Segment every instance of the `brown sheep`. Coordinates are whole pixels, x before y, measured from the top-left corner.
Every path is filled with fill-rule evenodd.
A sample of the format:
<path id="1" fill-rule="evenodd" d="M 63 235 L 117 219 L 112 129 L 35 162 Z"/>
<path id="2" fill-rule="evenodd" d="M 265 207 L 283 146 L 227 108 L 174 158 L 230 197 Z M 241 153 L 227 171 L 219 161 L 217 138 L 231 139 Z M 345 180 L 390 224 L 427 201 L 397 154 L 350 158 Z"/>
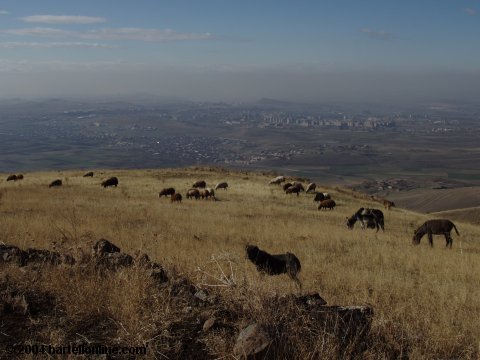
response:
<path id="1" fill-rule="evenodd" d="M 200 196 L 200 191 L 197 189 L 189 189 L 187 192 L 186 197 L 187 199 L 192 198 L 198 199 Z"/>
<path id="2" fill-rule="evenodd" d="M 171 201 L 172 203 L 176 202 L 181 203 L 182 199 L 182 195 L 178 193 L 176 193 L 171 195 Z"/>
<path id="3" fill-rule="evenodd" d="M 383 202 L 383 204 L 386 209 L 390 210 L 391 207 L 395 207 L 395 203 L 392 201 L 391 201 L 384 199 Z"/>
<path id="4" fill-rule="evenodd" d="M 215 193 L 214 189 L 210 188 L 206 188 L 205 190 L 209 192 L 210 197 L 213 199 L 215 199 Z"/>
<path id="5" fill-rule="evenodd" d="M 304 188 L 302 184 L 297 183 L 297 184 L 294 185 L 290 187 L 285 191 L 286 193 L 287 194 L 296 193 L 298 197 L 299 196 L 299 192 L 304 191 Z"/>
<path id="6" fill-rule="evenodd" d="M 13 174 L 11 175 L 9 175 L 6 180 L 7 181 L 16 181 L 17 179 L 17 175 Z"/>
<path id="7" fill-rule="evenodd" d="M 307 186 L 306 193 L 313 192 L 316 190 L 316 184 L 314 183 L 309 183 Z"/>
<path id="8" fill-rule="evenodd" d="M 227 182 L 220 182 L 222 183 L 218 183 L 215 187 L 215 190 L 222 189 L 227 190 L 228 186 Z"/>
<path id="9" fill-rule="evenodd" d="M 210 198 L 215 199 L 214 193 L 213 189 L 207 188 L 200 191 L 200 195 L 202 199 L 206 199 Z"/>
<path id="10" fill-rule="evenodd" d="M 195 188 L 205 188 L 206 186 L 206 182 L 203 180 L 199 180 L 194 183 L 192 187 Z"/>
<path id="11" fill-rule="evenodd" d="M 318 210 L 327 209 L 332 210 L 335 208 L 336 204 L 334 200 L 328 199 L 326 200 L 321 201 L 318 207 Z"/>
<path id="12" fill-rule="evenodd" d="M 159 193 L 159 198 L 163 196 L 168 197 L 166 196 L 170 196 L 174 194 L 175 194 L 175 189 L 170 187 L 171 188 L 166 188 L 162 189 Z"/>
<path id="13" fill-rule="evenodd" d="M 86 173 L 82 176 L 85 177 L 93 177 L 94 175 L 95 174 L 91 171 Z"/>

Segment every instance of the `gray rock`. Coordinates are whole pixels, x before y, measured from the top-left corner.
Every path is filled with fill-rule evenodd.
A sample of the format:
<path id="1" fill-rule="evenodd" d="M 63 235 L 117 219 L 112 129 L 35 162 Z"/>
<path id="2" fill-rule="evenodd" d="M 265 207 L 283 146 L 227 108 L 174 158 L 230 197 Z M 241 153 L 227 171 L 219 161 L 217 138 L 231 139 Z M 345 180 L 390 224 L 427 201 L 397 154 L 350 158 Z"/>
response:
<path id="1" fill-rule="evenodd" d="M 202 301 L 207 301 L 208 299 L 208 294 L 203 290 L 198 290 L 194 295 L 196 298 Z"/>
<path id="2" fill-rule="evenodd" d="M 250 356 L 257 355 L 268 347 L 272 342 L 272 340 L 266 330 L 261 326 L 256 323 L 253 323 L 242 330 L 239 335 L 233 350 L 235 355 L 244 357 L 246 358 Z"/>
<path id="3" fill-rule="evenodd" d="M 216 319 L 215 317 L 211 317 L 204 322 L 203 327 L 203 331 L 206 332 L 212 328 L 215 323 Z"/>

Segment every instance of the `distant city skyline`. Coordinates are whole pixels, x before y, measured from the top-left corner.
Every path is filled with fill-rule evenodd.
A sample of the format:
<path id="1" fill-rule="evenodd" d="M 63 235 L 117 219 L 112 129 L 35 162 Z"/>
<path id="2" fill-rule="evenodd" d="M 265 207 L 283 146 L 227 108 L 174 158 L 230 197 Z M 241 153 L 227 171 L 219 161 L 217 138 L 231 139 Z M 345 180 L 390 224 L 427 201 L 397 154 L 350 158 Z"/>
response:
<path id="1" fill-rule="evenodd" d="M 120 2 L 111 0 L 71 2 L 57 0 L 33 1 L 0 2 L 0 97 L 37 96 L 114 95 L 140 92 L 199 100 L 251 100 L 262 97 L 311 102 L 334 101 L 362 101 L 399 102 L 449 100 L 479 101 L 480 97 L 480 0 L 408 1 L 259 1 L 160 1 Z"/>

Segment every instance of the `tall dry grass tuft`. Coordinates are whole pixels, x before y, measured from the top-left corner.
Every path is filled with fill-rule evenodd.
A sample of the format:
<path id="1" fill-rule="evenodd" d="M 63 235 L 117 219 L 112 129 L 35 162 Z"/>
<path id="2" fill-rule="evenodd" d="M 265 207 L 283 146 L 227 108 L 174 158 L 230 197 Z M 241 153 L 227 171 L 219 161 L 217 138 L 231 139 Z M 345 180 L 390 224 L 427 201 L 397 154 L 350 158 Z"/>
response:
<path id="1" fill-rule="evenodd" d="M 461 234 L 462 252 L 459 247 L 460 238 L 454 235 L 453 250 L 446 250 L 444 238 L 435 237 L 432 249 L 425 239 L 416 247 L 411 244 L 413 232 L 428 216 L 399 209 L 385 211 L 385 232 L 345 228 L 345 217 L 351 215 L 360 207 L 379 207 L 378 203 L 343 190 L 319 186 L 319 190 L 330 192 L 338 205 L 334 211 L 317 211 L 311 195 L 287 196 L 278 187 L 266 185 L 271 176 L 198 168 L 188 169 L 98 171 L 98 178 L 82 178 L 83 171 L 27 174 L 22 184 L 0 183 L 0 242 L 23 247 L 45 248 L 71 254 L 80 262 L 78 266 L 21 270 L 17 268 L 3 265 L 3 283 L 34 299 L 33 293 L 41 294 L 45 301 L 31 300 L 34 308 L 44 306 L 46 310 L 39 324 L 24 324 L 30 335 L 19 338 L 28 341 L 33 334 L 44 343 L 86 342 L 108 344 L 148 345 L 150 358 L 181 357 L 182 352 L 192 351 L 202 358 L 229 356 L 241 327 L 256 320 L 281 337 L 269 351 L 273 357 L 299 359 L 364 357 L 373 359 L 394 358 L 478 358 L 480 333 L 477 317 L 480 312 L 480 251 L 478 226 L 455 221 Z M 300 276 L 304 292 L 318 292 L 332 305 L 372 305 L 375 313 L 367 344 L 360 347 L 341 343 L 326 332 L 318 331 L 312 320 L 283 298 L 298 291 L 286 275 L 270 277 L 261 275 L 245 257 L 244 248 L 247 243 L 255 244 L 271 253 L 293 252 L 303 264 Z M 124 269 L 115 273 L 100 273 L 90 265 L 92 244 L 100 238 L 108 238 L 130 255 L 139 250 L 166 267 L 171 281 L 159 287 L 141 268 Z M 223 180 L 229 183 L 228 191 L 216 191 L 219 201 L 185 200 L 180 204 L 171 204 L 169 199 L 158 199 L 158 190 L 171 185 L 184 195 L 194 180 L 205 179 L 210 186 Z M 118 189 L 102 189 L 99 178 L 116 175 L 120 182 Z M 194 293 L 204 290 L 213 301 L 200 306 L 196 306 Z M 69 178 L 61 188 L 47 188 L 53 178 Z M 217 321 L 211 331 L 202 332 L 203 323 L 213 316 Z"/>

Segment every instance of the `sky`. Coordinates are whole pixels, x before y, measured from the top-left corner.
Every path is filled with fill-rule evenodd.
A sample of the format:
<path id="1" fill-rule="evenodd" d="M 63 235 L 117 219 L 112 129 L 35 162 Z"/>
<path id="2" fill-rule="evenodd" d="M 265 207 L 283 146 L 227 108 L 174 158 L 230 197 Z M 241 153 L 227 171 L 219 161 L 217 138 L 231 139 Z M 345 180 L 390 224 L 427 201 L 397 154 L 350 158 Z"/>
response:
<path id="1" fill-rule="evenodd" d="M 255 1 L 203 0 L 148 0 L 128 1 L 120 0 L 74 1 L 58 0 L 0 1 L 0 97 L 41 96 L 109 95 L 143 93 L 196 100 L 249 101 L 264 97 L 307 102 L 404 102 L 452 100 L 480 101 L 480 0 L 311 0 L 259 0 Z"/>

